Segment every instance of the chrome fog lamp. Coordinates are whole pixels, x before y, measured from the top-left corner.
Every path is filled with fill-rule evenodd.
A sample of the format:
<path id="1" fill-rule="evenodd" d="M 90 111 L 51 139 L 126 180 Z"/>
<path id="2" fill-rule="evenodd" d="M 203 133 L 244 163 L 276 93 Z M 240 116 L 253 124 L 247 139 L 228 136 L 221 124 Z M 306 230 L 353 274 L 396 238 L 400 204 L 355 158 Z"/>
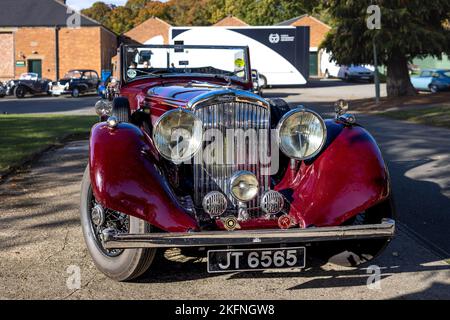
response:
<path id="1" fill-rule="evenodd" d="M 202 121 L 192 112 L 181 108 L 179 109 L 171 110 L 163 114 L 156 123 L 153 132 L 153 140 L 158 151 L 163 157 L 176 163 L 183 162 L 190 159 L 200 148 L 202 144 L 203 132 L 203 128 Z"/>
<path id="2" fill-rule="evenodd" d="M 310 110 L 303 108 L 297 108 L 285 114 L 278 124 L 277 131 L 281 151 L 287 156 L 294 159 L 302 160 L 309 159 L 317 155 L 322 148 L 326 140 L 326 126 L 322 118 L 316 113 Z"/>
<path id="3" fill-rule="evenodd" d="M 218 191 L 212 191 L 205 196 L 202 202 L 202 205 L 206 213 L 207 213 L 212 217 L 217 217 L 221 215 L 225 212 L 227 208 L 228 202 L 224 194 Z"/>
<path id="4" fill-rule="evenodd" d="M 104 116 L 108 116 L 111 115 L 112 111 L 112 104 L 107 102 L 108 101 L 100 100 L 95 104 L 95 110 L 98 116 L 99 115 L 100 117 Z"/>
<path id="5" fill-rule="evenodd" d="M 284 206 L 284 198 L 281 193 L 278 192 L 273 190 L 268 190 L 270 191 L 265 192 L 261 199 L 261 201 L 260 205 L 262 210 L 267 214 L 271 215 L 279 213 L 283 208 Z"/>
<path id="6" fill-rule="evenodd" d="M 248 171 L 239 171 L 234 174 L 231 178 L 230 183 L 230 187 L 232 196 L 239 201 L 243 202 L 247 202 L 255 198 L 258 193 L 259 188 L 259 184 L 257 179 L 255 175 Z"/>

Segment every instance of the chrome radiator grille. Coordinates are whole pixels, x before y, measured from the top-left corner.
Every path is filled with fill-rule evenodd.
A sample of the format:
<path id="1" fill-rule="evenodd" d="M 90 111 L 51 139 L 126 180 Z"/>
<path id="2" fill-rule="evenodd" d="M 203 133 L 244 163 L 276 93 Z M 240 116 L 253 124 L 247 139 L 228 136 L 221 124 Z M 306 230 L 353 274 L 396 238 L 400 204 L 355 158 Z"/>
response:
<path id="1" fill-rule="evenodd" d="M 260 188 L 258 196 L 248 204 L 248 208 L 254 208 L 259 207 L 259 199 L 265 191 L 269 189 L 269 176 L 261 171 L 260 154 L 266 155 L 267 160 L 270 156 L 270 112 L 267 107 L 247 102 L 232 101 L 234 102 L 222 102 L 194 108 L 194 112 L 203 122 L 204 131 L 211 129 L 215 129 L 223 135 L 223 155 L 232 154 L 231 158 L 227 158 L 223 163 L 211 164 L 211 155 L 205 148 L 208 141 L 196 156 L 196 159 L 204 159 L 203 163 L 197 160 L 194 165 L 194 201 L 197 206 L 201 206 L 203 197 L 210 191 L 221 191 L 226 195 L 230 203 L 236 206 L 238 202 L 230 195 L 230 177 L 237 171 L 245 170 L 254 173 L 258 179 Z M 230 133 L 235 131 L 242 128 L 241 132 L 253 132 L 258 137 L 257 141 L 244 140 L 244 148 L 240 147 L 235 137 L 229 137 Z M 250 150 L 257 155 L 256 159 L 249 156 Z M 227 143 L 231 138 L 234 143 L 230 147 Z"/>

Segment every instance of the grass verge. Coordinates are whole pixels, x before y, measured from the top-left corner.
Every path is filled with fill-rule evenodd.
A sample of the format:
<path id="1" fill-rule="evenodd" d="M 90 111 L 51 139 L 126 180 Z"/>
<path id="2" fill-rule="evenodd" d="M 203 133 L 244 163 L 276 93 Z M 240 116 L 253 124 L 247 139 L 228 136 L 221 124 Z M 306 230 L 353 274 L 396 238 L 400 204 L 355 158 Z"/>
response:
<path id="1" fill-rule="evenodd" d="M 65 139 L 74 138 L 87 138 L 91 127 L 97 120 L 96 116 L 70 115 L 0 115 L 0 176 L 4 173 L 12 168 L 19 166 L 31 158 L 36 154 L 50 147 L 58 144 Z"/>
<path id="2" fill-rule="evenodd" d="M 400 120 L 410 121 L 411 122 L 429 125 L 448 128 L 450 129 L 450 104 L 446 105 L 442 105 L 419 108 L 410 108 L 402 110 L 388 111 L 380 113 L 380 115 Z"/>

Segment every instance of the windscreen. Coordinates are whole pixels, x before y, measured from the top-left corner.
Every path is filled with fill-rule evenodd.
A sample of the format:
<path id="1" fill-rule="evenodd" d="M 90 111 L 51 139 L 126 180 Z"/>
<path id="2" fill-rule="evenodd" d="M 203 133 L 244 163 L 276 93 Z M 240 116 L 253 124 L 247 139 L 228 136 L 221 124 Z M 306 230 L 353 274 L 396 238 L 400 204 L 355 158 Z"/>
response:
<path id="1" fill-rule="evenodd" d="M 247 51 L 243 48 L 225 47 L 171 46 L 146 46 L 144 47 L 127 47 L 125 50 L 125 56 L 122 61 L 124 65 L 124 77 L 127 82 L 147 77 L 170 76 L 207 76 L 225 78 L 229 78 L 236 81 L 247 82 L 248 73 L 248 62 Z"/>

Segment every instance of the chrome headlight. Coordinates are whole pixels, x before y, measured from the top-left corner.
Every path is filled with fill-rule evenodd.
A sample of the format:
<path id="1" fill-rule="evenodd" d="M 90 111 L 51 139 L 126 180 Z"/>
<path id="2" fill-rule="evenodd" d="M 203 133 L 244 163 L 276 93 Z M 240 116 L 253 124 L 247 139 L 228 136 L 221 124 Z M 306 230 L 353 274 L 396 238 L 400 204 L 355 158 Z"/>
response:
<path id="1" fill-rule="evenodd" d="M 280 121 L 277 128 L 279 138 L 280 150 L 287 156 L 294 159 L 303 160 L 311 158 L 318 154 L 322 148 L 326 140 L 326 127 L 322 118 L 316 112 L 302 108 L 298 108 L 287 113 Z"/>
<path id="2" fill-rule="evenodd" d="M 95 105 L 95 110 L 98 116 L 107 116 L 111 115 L 112 111 L 112 103 L 110 103 L 107 101 L 103 100 L 99 100 Z"/>
<path id="3" fill-rule="evenodd" d="M 165 158 L 175 162 L 183 162 L 190 159 L 199 149 L 202 144 L 203 132 L 203 128 L 201 120 L 196 115 L 190 111 L 179 108 L 181 109 L 170 110 L 161 116 L 156 123 L 153 132 L 153 137 L 155 145 L 159 153 Z"/>
<path id="4" fill-rule="evenodd" d="M 234 174 L 231 178 L 230 185 L 231 193 L 235 199 L 239 201 L 246 202 L 252 200 L 257 194 L 259 189 L 259 185 L 258 181 L 256 177 L 253 173 L 246 171 L 239 171 Z"/>

